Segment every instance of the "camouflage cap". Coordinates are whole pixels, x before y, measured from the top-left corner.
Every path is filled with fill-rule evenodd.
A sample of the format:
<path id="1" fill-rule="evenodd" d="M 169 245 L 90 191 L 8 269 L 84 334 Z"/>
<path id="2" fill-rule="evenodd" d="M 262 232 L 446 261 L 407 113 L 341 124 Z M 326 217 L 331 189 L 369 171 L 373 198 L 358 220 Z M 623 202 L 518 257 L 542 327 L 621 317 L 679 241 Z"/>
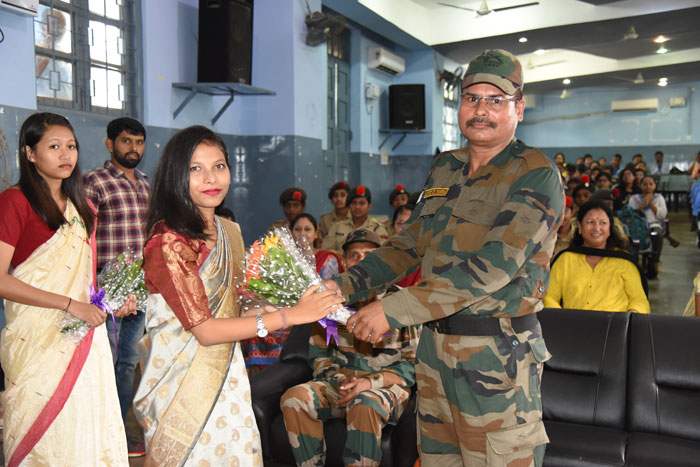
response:
<path id="1" fill-rule="evenodd" d="M 345 241 L 342 246 L 344 252 L 346 251 L 349 245 L 353 243 L 366 242 L 374 244 L 377 247 L 381 246 L 381 240 L 378 234 L 371 230 L 362 228 L 353 231 L 347 236 Z"/>
<path id="2" fill-rule="evenodd" d="M 479 55 L 472 59 L 468 66 L 467 71 L 462 82 L 462 90 L 474 84 L 483 83 L 491 84 L 497 87 L 509 95 L 514 95 L 519 89 L 522 90 L 523 86 L 522 68 L 520 63 L 514 55 L 507 51 L 500 49 L 495 49 L 491 50 L 486 50 Z"/>

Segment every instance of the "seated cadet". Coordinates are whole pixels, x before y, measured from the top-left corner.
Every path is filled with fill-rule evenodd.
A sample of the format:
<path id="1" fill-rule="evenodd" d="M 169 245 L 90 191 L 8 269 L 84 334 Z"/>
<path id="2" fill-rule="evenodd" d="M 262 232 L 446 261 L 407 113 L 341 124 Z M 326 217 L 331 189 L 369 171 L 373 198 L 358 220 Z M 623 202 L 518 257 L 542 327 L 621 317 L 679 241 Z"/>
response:
<path id="1" fill-rule="evenodd" d="M 397 184 L 393 191 L 389 194 L 389 203 L 394 211 L 400 206 L 404 205 L 408 203 L 409 193 L 405 189 L 405 187 L 401 184 Z"/>
<path id="2" fill-rule="evenodd" d="M 289 389 L 282 396 L 281 407 L 286 427 L 297 465 L 325 466 L 326 450 L 322 423 L 332 418 L 345 418 L 347 422 L 347 437 L 342 456 L 345 465 L 379 466 L 381 459 L 381 434 L 385 424 L 395 424 L 403 412 L 411 395 L 411 388 L 415 383 L 414 365 L 419 333 L 415 326 L 390 330 L 377 345 L 355 339 L 345 326 L 338 325 L 338 338 L 327 344 L 326 331 L 320 324 L 314 323 L 310 337 L 308 361 L 313 368 L 313 380 Z M 349 268 L 357 264 L 371 251 L 380 246 L 381 240 L 376 233 L 366 229 L 359 229 L 350 233 L 343 245 L 345 267 Z M 352 307 L 361 307 L 366 303 L 361 303 Z"/>
<path id="3" fill-rule="evenodd" d="M 347 204 L 351 214 L 350 219 L 346 219 L 336 222 L 331 228 L 328 234 L 323 240 L 321 248 L 336 251 L 340 251 L 348 234 L 357 229 L 368 229 L 376 233 L 380 238 L 382 243 L 388 239 L 388 234 L 383 224 L 378 221 L 375 217 L 368 215 L 372 205 L 372 200 L 371 191 L 366 187 L 361 185 L 351 190 L 347 200 Z"/>
<path id="4" fill-rule="evenodd" d="M 276 221 L 267 229 L 269 231 L 277 227 L 285 227 L 289 228 L 291 221 L 304 211 L 307 196 L 305 191 L 303 189 L 296 187 L 291 187 L 284 190 L 279 197 L 279 202 L 282 206 L 286 218 L 281 220 Z"/>
<path id="5" fill-rule="evenodd" d="M 329 190 L 328 197 L 334 206 L 334 210 L 321 216 L 318 226 L 318 239 L 320 243 L 328 234 L 332 225 L 341 220 L 350 219 L 350 212 L 346 203 L 350 190 L 350 186 L 347 182 L 341 181 L 334 184 Z"/>

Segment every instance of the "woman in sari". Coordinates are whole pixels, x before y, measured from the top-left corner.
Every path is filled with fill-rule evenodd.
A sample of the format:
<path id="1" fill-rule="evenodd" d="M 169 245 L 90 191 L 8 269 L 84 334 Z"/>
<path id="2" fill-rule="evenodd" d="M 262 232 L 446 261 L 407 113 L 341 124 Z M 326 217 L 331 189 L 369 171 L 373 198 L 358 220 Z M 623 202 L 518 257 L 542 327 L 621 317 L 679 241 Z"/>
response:
<path id="1" fill-rule="evenodd" d="M 77 143 L 72 126 L 64 117 L 49 113 L 38 113 L 29 117 L 21 127 L 19 141 L 20 181 L 0 195 L 0 293 L 5 300 L 6 327 L 2 331 L 0 358 L 5 375 L 5 390 L 1 397 L 4 412 L 3 445 L 7 466 L 32 465 L 82 466 L 87 465 L 128 466 L 126 439 L 117 396 L 111 353 L 104 323 L 107 314 L 90 303 L 90 287 L 94 281 L 94 236 L 95 217 L 82 192 Z M 69 341 L 56 322 L 67 313 L 86 322 L 92 327 L 78 345 Z M 135 301 L 131 298 L 129 304 L 114 314 L 120 316 L 135 312 Z"/>
<path id="2" fill-rule="evenodd" d="M 293 237 L 298 243 L 303 236 L 314 254 L 316 269 L 322 279 L 326 279 L 343 272 L 342 260 L 338 254 L 332 251 L 320 249 L 313 246 L 318 233 L 318 223 L 311 214 L 303 213 L 292 219 L 290 226 Z"/>
<path id="3" fill-rule="evenodd" d="M 136 414 L 145 432 L 147 456 L 145 466 L 216 465 L 262 465 L 259 436 L 251 404 L 250 390 L 242 355 L 236 341 L 292 325 L 315 321 L 328 314 L 341 299 L 332 292 L 307 291 L 296 306 L 242 318 L 236 298 L 235 278 L 241 275 L 244 256 L 243 242 L 238 225 L 215 216 L 215 208 L 225 199 L 230 183 L 229 162 L 224 143 L 214 132 L 202 126 L 193 126 L 176 133 L 165 146 L 154 179 L 148 225 L 150 233 L 144 249 L 144 268 L 147 286 L 151 292 L 147 309 L 146 335 L 140 343 L 142 378 L 134 400 Z"/>

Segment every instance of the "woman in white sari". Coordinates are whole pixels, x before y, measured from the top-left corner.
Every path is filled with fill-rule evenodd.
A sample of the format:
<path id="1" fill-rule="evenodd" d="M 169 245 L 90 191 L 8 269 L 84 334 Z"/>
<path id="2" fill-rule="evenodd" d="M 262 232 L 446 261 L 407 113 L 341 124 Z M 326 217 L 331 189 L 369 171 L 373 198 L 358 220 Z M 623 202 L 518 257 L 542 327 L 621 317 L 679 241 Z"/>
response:
<path id="1" fill-rule="evenodd" d="M 243 242 L 238 225 L 214 215 L 214 209 L 224 201 L 230 182 L 228 156 L 223 142 L 213 131 L 201 126 L 193 126 L 180 131 L 165 146 L 154 178 L 148 227 L 150 232 L 144 251 L 144 268 L 147 285 L 151 293 L 147 310 L 146 335 L 140 345 L 143 374 L 134 401 L 136 414 L 145 432 L 147 456 L 145 466 L 216 465 L 262 466 L 259 437 L 250 401 L 250 389 L 240 348 L 236 341 L 292 325 L 315 321 L 325 316 L 341 299 L 332 292 L 306 293 L 295 307 L 242 318 L 236 299 L 235 279 L 241 272 L 244 256 Z"/>
<path id="2" fill-rule="evenodd" d="M 64 117 L 49 113 L 38 113 L 29 117 L 21 127 L 19 143 L 20 180 L 18 185 L 0 193 L 0 294 L 5 300 L 6 327 L 2 331 L 0 358 L 5 375 L 5 390 L 1 397 L 4 412 L 3 445 L 7 466 L 34 465 L 84 466 L 91 465 L 128 466 L 128 461 L 123 424 L 121 420 L 110 350 L 105 328 L 105 313 L 90 303 L 90 287 L 94 280 L 94 214 L 83 196 L 78 161 L 78 146 L 72 126 Z M 93 327 L 79 344 L 71 343 L 61 331 L 56 320 L 66 313 L 85 321 Z M 136 311 L 134 299 L 128 304 L 115 315 L 122 316 Z"/>

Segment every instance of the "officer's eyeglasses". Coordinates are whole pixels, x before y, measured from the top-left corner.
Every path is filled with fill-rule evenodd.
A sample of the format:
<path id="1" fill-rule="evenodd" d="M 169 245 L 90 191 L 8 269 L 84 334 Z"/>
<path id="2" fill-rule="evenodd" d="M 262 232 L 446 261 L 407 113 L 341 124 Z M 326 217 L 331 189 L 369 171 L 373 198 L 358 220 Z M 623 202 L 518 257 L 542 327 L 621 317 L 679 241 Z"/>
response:
<path id="1" fill-rule="evenodd" d="M 517 102 L 520 98 L 507 98 L 500 96 L 479 96 L 467 93 L 461 94 L 462 103 L 468 107 L 478 107 L 479 103 L 483 100 L 487 108 L 494 110 L 500 110 L 505 109 L 509 102 Z"/>

